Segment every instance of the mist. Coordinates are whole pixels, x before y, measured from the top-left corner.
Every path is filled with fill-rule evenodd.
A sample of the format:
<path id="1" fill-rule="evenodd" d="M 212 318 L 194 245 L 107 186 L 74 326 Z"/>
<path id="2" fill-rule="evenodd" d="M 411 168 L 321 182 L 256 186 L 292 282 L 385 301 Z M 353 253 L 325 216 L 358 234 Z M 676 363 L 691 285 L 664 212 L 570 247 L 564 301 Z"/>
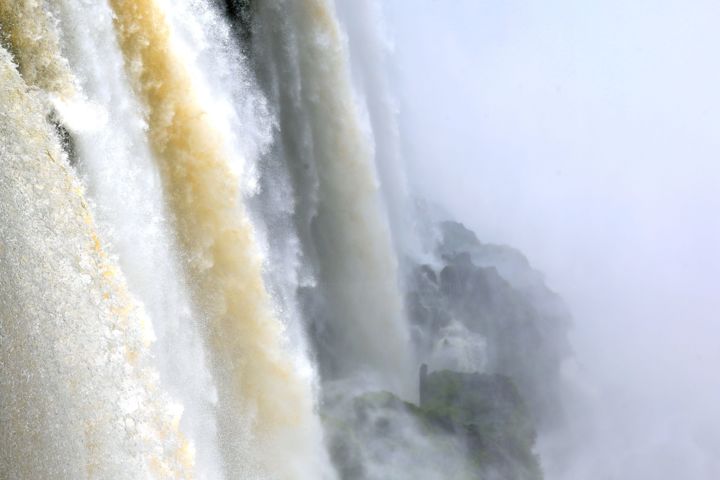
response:
<path id="1" fill-rule="evenodd" d="M 389 0 L 385 5 L 393 85 L 399 99 L 398 111 L 408 173 L 414 187 L 477 232 L 481 241 L 508 244 L 523 250 L 535 267 L 545 273 L 547 283 L 567 301 L 575 320 L 571 338 L 575 358 L 567 364 L 566 426 L 541 435 L 539 449 L 547 479 L 716 479 L 720 473 L 720 378 L 716 369 L 720 361 L 720 297 L 717 286 L 720 273 L 719 163 L 720 59 L 716 54 L 720 5 L 709 1 L 568 1 Z"/>

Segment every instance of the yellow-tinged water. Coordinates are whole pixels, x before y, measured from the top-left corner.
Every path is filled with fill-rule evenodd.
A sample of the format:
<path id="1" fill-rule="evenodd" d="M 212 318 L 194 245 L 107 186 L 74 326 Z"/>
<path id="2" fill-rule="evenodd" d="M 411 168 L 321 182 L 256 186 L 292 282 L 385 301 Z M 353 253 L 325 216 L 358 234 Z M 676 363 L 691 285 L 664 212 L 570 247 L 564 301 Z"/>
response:
<path id="1" fill-rule="evenodd" d="M 22 76 L 26 83 L 62 97 L 74 94 L 74 86 L 67 62 L 60 54 L 59 40 L 52 21 L 47 15 L 45 2 L 40 0 L 0 0 L 0 39 L 4 45 L 12 54 Z"/>
<path id="2" fill-rule="evenodd" d="M 220 433 L 226 468 L 229 474 L 260 475 L 289 479 L 325 478 L 329 475 L 309 378 L 300 376 L 293 360 L 284 348 L 283 326 L 273 312 L 263 280 L 261 259 L 258 254 L 251 225 L 241 203 L 238 181 L 231 168 L 231 152 L 225 147 L 228 143 L 201 104 L 190 72 L 173 41 L 169 23 L 161 4 L 153 0 L 111 0 L 119 40 L 131 81 L 147 109 L 148 135 L 162 173 L 167 199 L 173 212 L 178 237 L 187 257 L 187 270 L 194 293 L 195 302 L 204 313 L 207 324 L 205 328 L 219 396 L 218 409 L 229 417 L 221 420 Z"/>
<path id="3" fill-rule="evenodd" d="M 147 366 L 147 328 L 151 327 L 142 309 L 128 294 L 123 276 L 106 253 L 95 227 L 80 184 L 69 166 L 52 127 L 46 119 L 50 109 L 36 85 L 22 78 L 9 52 L 0 47 L 0 219 L 0 330 L 4 339 L 0 344 L 0 389 L 2 396 L 0 403 L 0 477 L 24 479 L 57 478 L 103 478 L 126 479 L 145 478 L 152 470 L 163 471 L 161 478 L 192 478 L 192 449 L 178 429 L 168 398 L 159 390 L 154 371 Z M 15 44 L 15 58 L 29 55 L 36 50 L 24 51 L 23 44 Z M 32 72 L 28 77 L 42 84 Z"/>

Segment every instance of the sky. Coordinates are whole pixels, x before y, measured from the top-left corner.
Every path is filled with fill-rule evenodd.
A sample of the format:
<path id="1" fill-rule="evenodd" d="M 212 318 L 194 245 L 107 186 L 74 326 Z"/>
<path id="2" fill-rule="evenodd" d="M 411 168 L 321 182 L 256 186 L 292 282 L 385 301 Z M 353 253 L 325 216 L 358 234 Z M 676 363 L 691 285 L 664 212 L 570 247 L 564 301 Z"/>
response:
<path id="1" fill-rule="evenodd" d="M 572 373 L 594 413 L 542 444 L 549 480 L 720 479 L 720 127 L 720 1 L 693 0 L 384 0 L 386 23 L 392 39 L 392 66 L 409 173 L 417 189 L 476 231 L 482 241 L 511 244 L 525 252 L 533 264 L 545 273 L 549 285 L 566 299 L 576 319 L 572 335 L 577 364 Z"/>

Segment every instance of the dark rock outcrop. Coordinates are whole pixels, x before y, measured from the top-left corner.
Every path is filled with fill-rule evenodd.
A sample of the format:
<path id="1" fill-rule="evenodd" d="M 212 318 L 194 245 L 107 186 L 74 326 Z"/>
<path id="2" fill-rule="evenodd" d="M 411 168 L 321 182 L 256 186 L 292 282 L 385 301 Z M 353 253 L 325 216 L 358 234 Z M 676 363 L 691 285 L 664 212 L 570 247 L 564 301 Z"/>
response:
<path id="1" fill-rule="evenodd" d="M 420 411 L 426 421 L 462 438 L 465 444 L 469 461 L 476 466 L 481 473 L 491 472 L 503 479 L 542 479 L 538 462 L 532 451 L 535 440 L 535 430 L 522 398 L 512 381 L 504 375 L 474 374 L 445 371 L 431 372 L 422 379 L 420 386 Z"/>
<path id="2" fill-rule="evenodd" d="M 559 375 L 562 362 L 570 353 L 566 333 L 572 320 L 560 297 L 546 287 L 541 274 L 533 269 L 522 254 L 508 247 L 482 244 L 469 229 L 456 222 L 442 222 L 439 227 L 441 234 L 435 253 L 441 264 L 416 266 L 411 276 L 407 302 L 413 329 L 413 336 L 419 356 L 433 368 L 446 368 L 502 374 L 512 378 L 525 399 L 535 419 L 543 424 L 555 421 L 562 413 L 558 411 Z M 483 341 L 475 347 L 482 352 L 483 364 L 456 365 L 448 364 L 435 365 L 438 350 L 449 350 L 445 357 L 455 355 L 459 363 L 467 353 L 452 343 L 457 340 L 467 350 L 467 339 L 473 335 Z"/>
<path id="3" fill-rule="evenodd" d="M 74 138 L 70 132 L 62 123 L 54 112 L 48 116 L 48 120 L 53 126 L 63 149 L 67 155 L 68 161 L 69 164 L 74 167 L 77 165 L 78 157 Z"/>
<path id="4" fill-rule="evenodd" d="M 414 405 L 386 392 L 368 393 L 355 384 L 324 385 L 325 397 L 322 412 L 333 459 L 343 480 L 446 480 L 541 480 L 543 475 L 533 451 L 537 428 L 545 428 L 561 417 L 559 406 L 561 363 L 570 354 L 566 335 L 571 318 L 561 299 L 546 287 L 542 275 L 531 267 L 523 255 L 512 248 L 481 243 L 472 232 L 459 223 L 443 222 L 437 225 L 437 240 L 426 264 L 408 262 L 407 304 L 417 356 L 421 360 L 419 403 Z M 313 332 L 317 338 L 332 342 L 330 337 Z"/>
<path id="5" fill-rule="evenodd" d="M 248 46 L 252 38 L 252 24 L 255 5 L 255 0 L 215 0 L 218 7 L 225 15 L 229 22 L 240 44 L 241 48 L 246 55 L 250 50 Z"/>

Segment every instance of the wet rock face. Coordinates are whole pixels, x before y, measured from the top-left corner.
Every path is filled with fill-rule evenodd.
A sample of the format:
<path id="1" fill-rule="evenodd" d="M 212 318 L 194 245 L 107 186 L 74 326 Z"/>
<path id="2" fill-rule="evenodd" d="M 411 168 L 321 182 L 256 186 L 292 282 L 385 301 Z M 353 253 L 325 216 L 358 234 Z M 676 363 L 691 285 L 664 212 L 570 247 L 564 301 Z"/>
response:
<path id="1" fill-rule="evenodd" d="M 249 52 L 248 45 L 252 38 L 252 24 L 254 11 L 256 0 L 215 0 L 218 7 L 226 16 L 229 20 L 232 27 L 240 43 L 241 47 L 245 53 Z"/>
<path id="2" fill-rule="evenodd" d="M 570 316 L 561 299 L 546 287 L 542 275 L 533 269 L 523 255 L 509 247 L 481 244 L 473 233 L 459 223 L 444 222 L 439 225 L 441 234 L 435 251 L 440 264 L 416 266 L 411 276 L 407 302 L 418 356 L 430 365 L 430 370 L 447 368 L 458 371 L 495 373 L 510 376 L 526 400 L 533 417 L 542 424 L 554 422 L 560 415 L 557 406 L 559 372 L 562 361 L 569 353 L 566 332 L 571 322 Z"/>
<path id="3" fill-rule="evenodd" d="M 436 261 L 413 266 L 409 279 L 406 303 L 411 325 L 413 342 L 421 363 L 419 401 L 416 405 L 387 392 L 364 393 L 339 387 L 330 395 L 326 384 L 322 413 L 334 462 L 344 480 L 447 480 L 539 480 L 543 476 L 533 451 L 537 426 L 550 423 L 557 417 L 559 368 L 569 351 L 566 336 L 570 317 L 560 298 L 546 287 L 542 275 L 533 269 L 523 255 L 509 247 L 481 244 L 473 233 L 458 223 L 445 222 L 439 225 L 440 234 L 434 252 Z"/>
<path id="4" fill-rule="evenodd" d="M 532 451 L 535 439 L 535 430 L 522 398 L 510 378 L 502 375 L 472 374 L 440 370 L 421 377 L 420 390 L 421 405 L 420 410 L 424 418 L 450 433 L 463 438 L 469 462 L 475 464 L 482 473 L 494 472 L 504 479 L 538 479 L 542 477 L 537 460 Z"/>
<path id="5" fill-rule="evenodd" d="M 76 148 L 75 141 L 69 131 L 57 117 L 54 113 L 48 116 L 48 120 L 51 125 L 53 125 L 56 134 L 64 151 L 67 155 L 68 163 L 74 167 L 77 165 L 78 155 Z"/>

